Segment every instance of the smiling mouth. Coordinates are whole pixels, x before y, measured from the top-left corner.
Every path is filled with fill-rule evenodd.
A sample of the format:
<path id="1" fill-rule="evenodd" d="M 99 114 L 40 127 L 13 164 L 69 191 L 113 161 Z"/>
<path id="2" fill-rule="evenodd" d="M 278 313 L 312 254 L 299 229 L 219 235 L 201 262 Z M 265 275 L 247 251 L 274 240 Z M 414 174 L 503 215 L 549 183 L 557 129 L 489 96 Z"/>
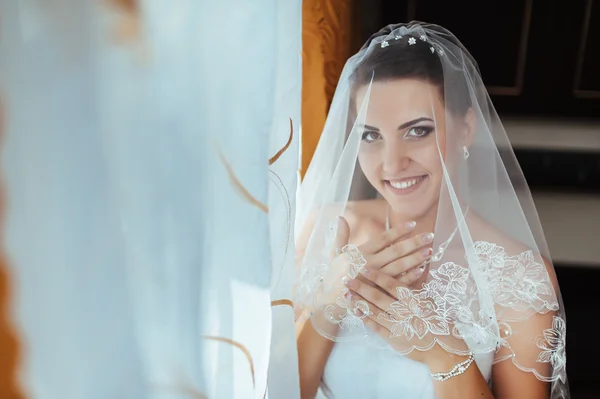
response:
<path id="1" fill-rule="evenodd" d="M 423 174 L 422 176 L 410 177 L 411 178 L 388 180 L 384 180 L 384 183 L 398 193 L 406 194 L 411 192 L 417 189 L 421 184 L 428 176 Z"/>

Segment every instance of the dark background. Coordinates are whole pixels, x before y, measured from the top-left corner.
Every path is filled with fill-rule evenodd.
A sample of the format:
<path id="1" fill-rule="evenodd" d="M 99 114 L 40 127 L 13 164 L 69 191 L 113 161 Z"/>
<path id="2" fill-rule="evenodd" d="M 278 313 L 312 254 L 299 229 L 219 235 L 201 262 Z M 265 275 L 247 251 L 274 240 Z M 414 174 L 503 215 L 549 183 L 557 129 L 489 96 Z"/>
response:
<path id="1" fill-rule="evenodd" d="M 493 102 L 505 126 L 538 206 L 556 268 L 567 315 L 567 364 L 569 381 L 573 398 L 600 398 L 600 386 L 596 359 L 600 359 L 600 346 L 595 332 L 600 312 L 600 214 L 600 0 L 399 0 L 357 0 L 354 5 L 353 53 L 357 51 L 369 36 L 387 24 L 417 20 L 441 25 L 453 32 L 476 59 Z M 558 211 L 567 223 L 557 225 L 555 216 Z M 567 251 L 581 243 L 581 251 Z M 579 204 L 586 204 L 586 209 L 581 211 Z"/>
<path id="2" fill-rule="evenodd" d="M 498 111 L 507 115 L 597 118 L 600 114 L 600 21 L 600 5 L 597 0 L 484 0 L 361 0 L 356 2 L 355 19 L 356 28 L 354 44 L 357 48 L 374 32 L 378 31 L 384 25 L 413 20 L 439 24 L 453 32 L 472 54 L 479 64 L 482 75 Z"/>

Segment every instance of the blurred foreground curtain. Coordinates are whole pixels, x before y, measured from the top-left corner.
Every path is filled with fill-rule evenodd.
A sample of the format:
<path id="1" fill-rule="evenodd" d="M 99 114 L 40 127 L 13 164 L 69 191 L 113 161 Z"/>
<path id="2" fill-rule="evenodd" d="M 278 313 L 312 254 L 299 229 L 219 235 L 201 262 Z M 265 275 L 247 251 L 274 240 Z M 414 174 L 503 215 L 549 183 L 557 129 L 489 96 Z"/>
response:
<path id="1" fill-rule="evenodd" d="M 302 35 L 303 42 L 302 51 L 303 56 L 302 109 L 302 150 L 301 173 L 304 176 L 317 145 L 324 126 L 327 114 L 342 70 L 353 49 L 353 30 L 357 29 L 353 24 L 353 11 L 356 0 L 303 0 Z"/>
<path id="2" fill-rule="evenodd" d="M 11 282 L 7 268 L 6 261 L 2 253 L 2 247 L 0 247 L 0 398 L 7 399 L 22 399 L 23 397 L 17 385 L 17 380 L 16 376 L 18 367 L 19 355 L 19 347 L 16 332 L 10 316 L 11 290 Z M 4 135 L 4 126 L 5 122 L 3 105 L 0 97 L 0 146 Z M 3 220 L 4 213 L 3 206 L 3 191 L 0 184 L 0 221 Z"/>
<path id="3" fill-rule="evenodd" d="M 286 398 L 299 397 L 291 301 L 293 243 L 291 235 L 298 164 L 301 72 L 301 0 L 224 0 L 126 0 L 0 0 L 0 95 L 6 107 L 5 136 L 2 151 L 2 175 L 4 182 L 4 252 L 12 285 L 11 314 L 21 345 L 19 383 L 27 398 L 45 399 Z"/>

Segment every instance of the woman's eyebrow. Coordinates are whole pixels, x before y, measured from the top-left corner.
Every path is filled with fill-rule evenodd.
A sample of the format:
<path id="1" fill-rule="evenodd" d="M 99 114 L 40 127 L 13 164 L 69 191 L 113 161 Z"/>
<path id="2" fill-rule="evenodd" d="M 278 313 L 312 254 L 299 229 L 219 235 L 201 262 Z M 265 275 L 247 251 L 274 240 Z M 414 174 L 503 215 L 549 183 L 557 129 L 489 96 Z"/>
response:
<path id="1" fill-rule="evenodd" d="M 357 126 L 358 128 L 362 128 L 364 130 L 369 130 L 379 132 L 379 129 L 376 127 L 375 127 L 368 125 L 358 124 Z"/>
<path id="2" fill-rule="evenodd" d="M 404 123 L 398 127 L 398 130 L 402 130 L 414 125 L 420 122 L 427 121 L 433 122 L 432 118 L 422 117 Z"/>
<path id="3" fill-rule="evenodd" d="M 402 130 L 421 122 L 425 121 L 434 122 L 431 118 L 425 117 L 420 117 L 422 118 L 417 118 L 413 120 L 408 121 L 402 124 L 398 127 L 398 130 Z M 362 124 L 358 124 L 357 127 L 365 130 L 369 130 L 379 132 L 378 128 L 370 125 Z"/>

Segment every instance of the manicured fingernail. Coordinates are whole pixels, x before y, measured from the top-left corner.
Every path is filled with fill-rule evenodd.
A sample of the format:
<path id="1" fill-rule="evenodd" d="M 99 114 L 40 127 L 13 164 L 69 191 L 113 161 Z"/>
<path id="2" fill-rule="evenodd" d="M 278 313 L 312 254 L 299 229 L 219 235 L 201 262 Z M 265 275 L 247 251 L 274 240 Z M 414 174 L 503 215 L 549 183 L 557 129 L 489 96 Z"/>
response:
<path id="1" fill-rule="evenodd" d="M 369 276 L 370 274 L 370 270 L 368 268 L 364 267 L 365 268 L 361 269 L 360 273 L 365 276 Z"/>
<path id="2" fill-rule="evenodd" d="M 431 243 L 433 241 L 434 237 L 434 233 L 427 233 L 422 236 L 423 243 Z"/>
<path id="3" fill-rule="evenodd" d="M 341 280 L 343 284 L 343 285 L 348 286 L 350 285 L 350 279 L 346 276 L 344 276 Z"/>
<path id="4" fill-rule="evenodd" d="M 414 269 L 414 273 L 416 276 L 420 276 L 422 275 L 424 271 L 424 267 L 420 266 L 421 267 L 418 267 Z"/>
<path id="5" fill-rule="evenodd" d="M 350 300 L 352 297 L 351 293 L 349 292 L 351 291 L 346 291 L 343 295 L 346 300 Z"/>
<path id="6" fill-rule="evenodd" d="M 414 221 L 409 221 L 411 222 L 407 222 L 405 228 L 406 226 L 406 230 L 410 231 L 415 228 L 416 224 L 416 222 Z"/>
<path id="7" fill-rule="evenodd" d="M 421 253 L 424 258 L 427 258 L 431 256 L 433 252 L 433 249 L 431 248 L 426 248 L 422 250 Z"/>

